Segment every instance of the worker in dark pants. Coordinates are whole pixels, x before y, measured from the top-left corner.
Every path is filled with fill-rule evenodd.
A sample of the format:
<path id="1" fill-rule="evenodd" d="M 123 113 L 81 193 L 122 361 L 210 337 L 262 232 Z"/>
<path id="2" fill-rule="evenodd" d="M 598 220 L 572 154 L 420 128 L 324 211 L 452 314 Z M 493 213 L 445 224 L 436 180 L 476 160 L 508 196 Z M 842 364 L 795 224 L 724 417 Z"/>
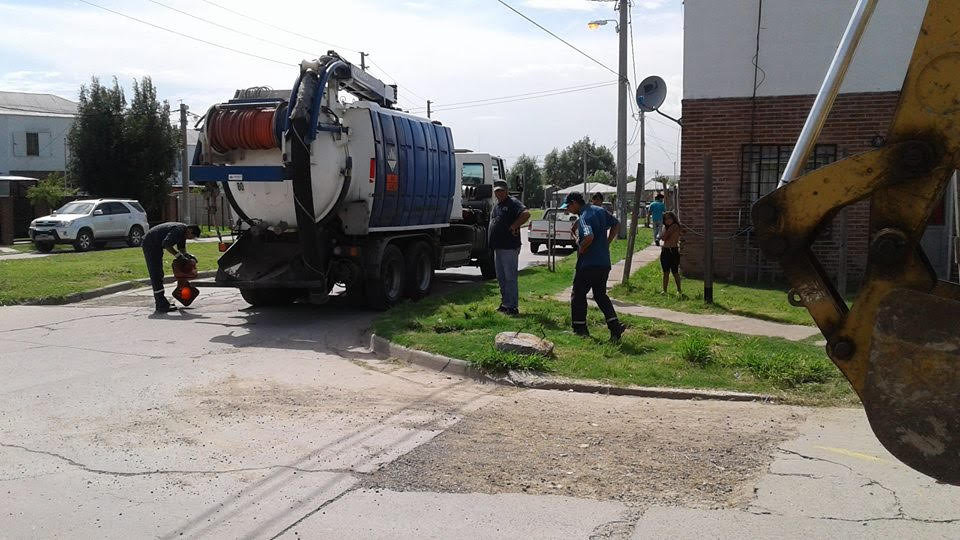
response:
<path id="1" fill-rule="evenodd" d="M 571 315 L 573 331 L 577 335 L 588 336 L 587 313 L 587 293 L 592 289 L 595 302 L 603 313 L 613 342 L 619 341 L 627 326 L 620 322 L 606 291 L 607 281 L 611 267 L 609 244 L 616 240 L 619 229 L 619 220 L 601 206 L 587 205 L 582 195 L 575 192 L 567 195 L 565 202 L 568 211 L 578 215 L 577 226 L 578 256 L 571 298 Z"/>
<path id="2" fill-rule="evenodd" d="M 165 297 L 164 286 L 163 251 L 166 250 L 179 259 L 187 259 L 197 262 L 196 258 L 186 252 L 186 240 L 199 237 L 201 233 L 199 226 L 173 222 L 168 222 L 156 226 L 150 229 L 143 238 L 142 246 L 155 301 L 155 310 L 159 313 L 165 313 L 175 309 Z"/>

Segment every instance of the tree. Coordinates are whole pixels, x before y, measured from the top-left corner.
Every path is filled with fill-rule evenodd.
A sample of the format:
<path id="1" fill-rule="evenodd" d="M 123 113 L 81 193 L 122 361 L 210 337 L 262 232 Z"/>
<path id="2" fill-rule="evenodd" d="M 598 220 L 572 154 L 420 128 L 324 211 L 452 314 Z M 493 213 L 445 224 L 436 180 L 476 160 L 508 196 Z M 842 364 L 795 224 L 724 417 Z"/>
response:
<path id="1" fill-rule="evenodd" d="M 92 195 L 123 196 L 119 191 L 127 181 L 128 171 L 124 147 L 123 127 L 126 102 L 123 91 L 115 78 L 112 88 L 102 86 L 98 78 L 93 77 L 89 87 L 83 85 L 80 90 L 77 116 L 68 136 L 70 149 L 69 175 L 82 190 Z"/>
<path id="2" fill-rule="evenodd" d="M 58 173 L 52 173 L 27 190 L 26 197 L 34 207 L 41 207 L 47 209 L 56 209 L 63 199 L 75 194 L 75 190 L 65 186 L 65 180 L 62 174 Z"/>
<path id="3" fill-rule="evenodd" d="M 546 182 L 562 189 L 583 182 L 583 174 L 584 160 L 586 163 L 586 173 L 588 177 L 598 171 L 605 171 L 615 177 L 616 171 L 616 162 L 610 149 L 592 142 L 588 136 L 559 151 L 555 148 L 545 156 L 543 169 Z"/>
<path id="4" fill-rule="evenodd" d="M 613 185 L 614 179 L 614 175 L 613 175 L 605 170 L 598 170 L 589 176 L 587 180 L 588 182 L 599 183 L 610 185 Z"/>
<path id="5" fill-rule="evenodd" d="M 181 144 L 179 131 L 170 124 L 170 106 L 165 100 L 162 104 L 158 101 L 155 88 L 150 77 L 144 77 L 139 84 L 135 80 L 133 87 L 134 96 L 127 114 L 125 137 L 130 170 L 135 178 L 130 187 L 131 192 L 130 196 L 138 199 L 150 215 L 159 216 L 170 189 L 169 179 L 174 173 L 174 164 Z"/>
<path id="6" fill-rule="evenodd" d="M 518 158 L 511 168 L 509 174 L 509 179 L 514 180 L 522 178 L 524 190 L 523 196 L 525 204 L 530 207 L 542 207 L 544 202 L 544 188 L 542 170 L 538 164 L 536 158 L 523 154 Z"/>
<path id="7" fill-rule="evenodd" d="M 71 152 L 69 167 L 71 175 L 79 187 L 93 196 L 134 198 L 140 201 L 150 215 L 159 216 L 169 189 L 168 178 L 173 175 L 174 162 L 180 143 L 176 129 L 169 122 L 170 110 L 168 102 L 157 101 L 156 90 L 148 76 L 138 82 L 134 79 L 134 97 L 128 109 L 124 92 L 115 77 L 111 88 L 103 86 L 94 76 L 89 86 L 81 86 L 77 116 L 68 136 Z"/>

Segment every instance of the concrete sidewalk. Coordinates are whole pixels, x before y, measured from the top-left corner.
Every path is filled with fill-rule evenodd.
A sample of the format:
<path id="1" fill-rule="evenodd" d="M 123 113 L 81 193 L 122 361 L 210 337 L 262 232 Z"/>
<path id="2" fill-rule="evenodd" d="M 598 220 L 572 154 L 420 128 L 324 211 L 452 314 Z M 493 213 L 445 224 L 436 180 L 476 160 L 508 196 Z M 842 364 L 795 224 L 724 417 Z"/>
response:
<path id="1" fill-rule="evenodd" d="M 727 314 L 697 314 L 680 312 L 662 308 L 649 307 L 613 300 L 618 312 L 641 317 L 652 318 L 692 326 L 748 335 L 768 337 L 779 337 L 793 341 L 805 340 L 820 333 L 816 327 L 772 322 L 753 318 Z M 650 245 L 633 255 L 631 273 L 658 259 L 660 252 L 660 247 Z M 607 283 L 608 289 L 621 283 L 624 270 L 624 260 L 612 266 Z M 569 302 L 572 289 L 571 287 L 555 296 L 558 301 Z"/>

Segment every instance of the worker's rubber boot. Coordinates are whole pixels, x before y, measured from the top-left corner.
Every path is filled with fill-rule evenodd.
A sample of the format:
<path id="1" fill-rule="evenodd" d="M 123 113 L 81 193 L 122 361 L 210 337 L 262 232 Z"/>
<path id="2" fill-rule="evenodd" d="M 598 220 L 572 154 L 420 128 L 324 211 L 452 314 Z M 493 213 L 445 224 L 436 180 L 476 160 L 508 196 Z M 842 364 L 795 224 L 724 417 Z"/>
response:
<path id="1" fill-rule="evenodd" d="M 608 327 L 611 335 L 610 340 L 615 343 L 619 342 L 622 336 L 628 327 L 617 319 L 608 322 Z"/>
<path id="2" fill-rule="evenodd" d="M 163 303 L 157 302 L 155 308 L 155 313 L 168 313 L 177 310 L 177 307 L 172 305 L 169 302 L 165 301 Z"/>
<path id="3" fill-rule="evenodd" d="M 587 325 L 573 325 L 573 334 L 583 337 L 589 337 L 590 335 Z"/>

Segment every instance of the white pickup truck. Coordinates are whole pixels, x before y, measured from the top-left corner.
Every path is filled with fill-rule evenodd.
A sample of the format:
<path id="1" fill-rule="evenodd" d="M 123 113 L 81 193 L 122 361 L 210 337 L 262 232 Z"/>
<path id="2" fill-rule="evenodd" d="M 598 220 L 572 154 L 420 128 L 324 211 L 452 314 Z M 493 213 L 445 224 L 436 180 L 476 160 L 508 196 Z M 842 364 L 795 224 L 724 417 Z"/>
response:
<path id="1" fill-rule="evenodd" d="M 528 236 L 531 253 L 537 254 L 541 245 L 548 245 L 549 237 L 549 223 L 551 219 L 556 219 L 555 232 L 553 242 L 554 246 L 574 248 L 576 244 L 575 236 L 572 231 L 572 226 L 579 216 L 560 209 L 552 208 L 545 211 L 543 218 L 536 220 L 531 220 L 528 226 Z"/>

